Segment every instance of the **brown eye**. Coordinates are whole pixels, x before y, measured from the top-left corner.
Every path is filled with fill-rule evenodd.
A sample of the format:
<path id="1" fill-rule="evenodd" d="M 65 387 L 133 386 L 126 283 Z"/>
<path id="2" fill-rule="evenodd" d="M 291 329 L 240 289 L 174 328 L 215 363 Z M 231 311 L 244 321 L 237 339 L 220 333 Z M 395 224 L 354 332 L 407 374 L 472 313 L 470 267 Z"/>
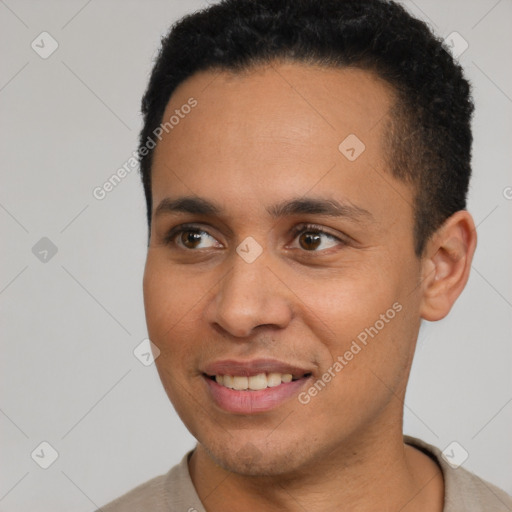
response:
<path id="1" fill-rule="evenodd" d="M 188 225 L 184 224 L 171 229 L 164 238 L 164 243 L 172 248 L 177 248 L 185 250 L 196 250 L 207 249 L 220 248 L 223 246 L 216 239 L 206 231 L 197 227 L 194 225 Z"/>
<path id="2" fill-rule="evenodd" d="M 321 236 L 319 233 L 305 232 L 299 236 L 299 242 L 302 248 L 308 250 L 314 250 L 321 245 Z"/>
<path id="3" fill-rule="evenodd" d="M 322 253 L 324 250 L 333 248 L 337 246 L 341 246 L 345 245 L 344 241 L 338 237 L 326 231 L 319 226 L 312 224 L 308 224 L 299 226 L 293 230 L 293 235 L 296 240 L 297 247 L 308 252 Z"/>
<path id="4" fill-rule="evenodd" d="M 180 235 L 180 240 L 183 245 L 189 249 L 193 249 L 197 247 L 201 241 L 202 236 L 201 232 L 188 230 L 189 231 L 183 231 Z"/>

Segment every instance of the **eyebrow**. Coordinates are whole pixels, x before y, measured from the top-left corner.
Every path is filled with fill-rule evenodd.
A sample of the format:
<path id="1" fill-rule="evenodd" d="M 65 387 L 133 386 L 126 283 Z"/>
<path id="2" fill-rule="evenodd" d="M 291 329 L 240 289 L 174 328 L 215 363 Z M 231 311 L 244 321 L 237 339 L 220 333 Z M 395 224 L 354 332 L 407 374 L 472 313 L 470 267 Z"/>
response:
<path id="1" fill-rule="evenodd" d="M 349 202 L 342 202 L 332 199 L 315 198 L 311 197 L 307 198 L 302 197 L 282 202 L 270 206 L 266 208 L 267 212 L 274 218 L 297 215 L 312 214 L 323 215 L 331 217 L 344 217 L 355 221 L 368 220 L 373 220 L 373 216 L 369 211 Z M 206 199 L 194 196 L 186 196 L 175 198 L 164 198 L 155 210 L 154 216 L 158 217 L 164 214 L 180 213 L 184 213 L 208 216 L 220 216 L 225 212 L 221 207 Z"/>

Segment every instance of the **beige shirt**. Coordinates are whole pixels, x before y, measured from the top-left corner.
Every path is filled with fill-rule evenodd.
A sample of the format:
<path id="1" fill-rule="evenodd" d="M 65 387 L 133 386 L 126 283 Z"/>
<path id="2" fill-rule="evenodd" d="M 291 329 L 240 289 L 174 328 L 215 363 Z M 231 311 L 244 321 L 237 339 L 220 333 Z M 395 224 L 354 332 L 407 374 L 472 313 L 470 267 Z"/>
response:
<path id="1" fill-rule="evenodd" d="M 188 469 L 188 458 L 193 451 L 189 451 L 182 459 L 180 463 L 175 466 L 166 474 L 155 478 L 139 486 L 99 510 L 106 512 L 206 512 L 198 496 L 191 479 Z M 409 436 L 404 436 L 405 443 L 416 447 L 434 459 L 441 468 L 443 473 L 445 490 L 445 496 L 443 512 L 503 512 L 512 511 L 512 498 L 503 491 L 461 467 L 454 469 L 443 459 L 439 449 L 420 440 Z"/>

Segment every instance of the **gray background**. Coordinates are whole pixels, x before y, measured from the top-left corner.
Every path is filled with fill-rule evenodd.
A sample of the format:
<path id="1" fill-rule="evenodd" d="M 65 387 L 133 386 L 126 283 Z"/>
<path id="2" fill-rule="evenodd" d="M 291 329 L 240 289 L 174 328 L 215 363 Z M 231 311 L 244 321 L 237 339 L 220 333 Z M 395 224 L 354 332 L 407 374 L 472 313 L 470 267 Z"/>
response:
<path id="1" fill-rule="evenodd" d="M 194 443 L 163 393 L 154 365 L 145 367 L 132 352 L 146 336 L 141 284 L 146 244 L 145 205 L 137 171 L 133 171 L 101 202 L 91 195 L 133 154 L 140 126 L 139 105 L 156 48 L 171 22 L 207 2 L 184 0 L 151 1 L 43 1 L 0 0 L 0 36 L 2 52 L 0 83 L 2 183 L 0 190 L 0 221 L 3 242 L 0 281 L 2 339 L 0 417 L 1 440 L 0 511 L 89 511 L 153 476 L 167 471 Z M 457 30 L 470 46 L 459 58 L 473 84 L 477 109 L 474 124 L 474 173 L 468 207 L 478 224 L 479 244 L 468 286 L 447 319 L 423 325 L 405 407 L 405 431 L 443 448 L 455 440 L 470 454 L 463 466 L 512 493 L 512 483 L 511 288 L 511 185 L 512 77 L 510 72 L 512 0 L 451 1 L 405 0 L 405 5 L 444 37 Z M 42 469 L 30 456 L 43 440 L 51 444 L 60 456 L 47 470 Z M 48 31 L 60 46 L 48 59 L 42 59 L 30 46 L 42 31 Z M 48 237 L 59 251 L 42 262 L 31 250 L 42 237 Z"/>

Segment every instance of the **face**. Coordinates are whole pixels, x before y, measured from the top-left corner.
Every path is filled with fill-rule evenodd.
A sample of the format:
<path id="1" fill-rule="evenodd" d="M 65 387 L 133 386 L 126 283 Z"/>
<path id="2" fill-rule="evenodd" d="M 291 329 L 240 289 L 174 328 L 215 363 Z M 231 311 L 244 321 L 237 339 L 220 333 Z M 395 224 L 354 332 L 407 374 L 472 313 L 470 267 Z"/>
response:
<path id="1" fill-rule="evenodd" d="M 419 327 L 419 290 L 420 262 L 414 254 L 412 190 L 390 175 L 384 133 L 393 95 L 387 85 L 368 72 L 352 69 L 336 70 L 283 62 L 236 75 L 225 72 L 205 72 L 194 75 L 175 91 L 163 116 L 166 121 L 178 110 L 180 119 L 157 144 L 152 171 L 153 214 L 151 236 L 144 277 L 144 298 L 149 337 L 161 352 L 156 363 L 165 390 L 186 426 L 216 463 L 236 473 L 268 475 L 293 472 L 347 449 L 401 428 L 402 402 Z"/>

